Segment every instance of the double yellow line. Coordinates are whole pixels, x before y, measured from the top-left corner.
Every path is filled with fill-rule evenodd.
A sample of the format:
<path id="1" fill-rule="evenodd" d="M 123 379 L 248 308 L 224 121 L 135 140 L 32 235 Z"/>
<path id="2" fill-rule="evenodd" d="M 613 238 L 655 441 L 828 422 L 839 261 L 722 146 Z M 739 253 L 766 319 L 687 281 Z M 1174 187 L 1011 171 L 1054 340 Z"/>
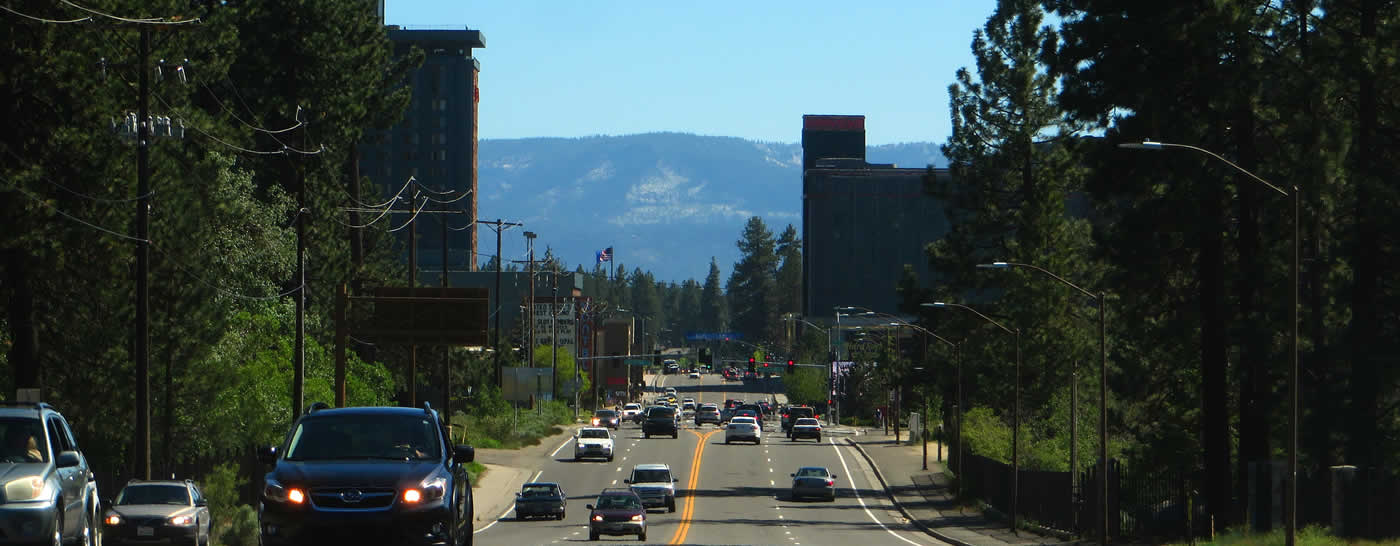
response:
<path id="1" fill-rule="evenodd" d="M 687 537 L 693 515 L 696 498 L 694 494 L 698 481 L 704 448 L 709 437 L 720 431 L 720 429 L 715 429 L 703 434 L 695 430 L 689 431 L 697 436 L 698 440 L 694 453 L 686 488 L 686 497 L 680 521 L 675 533 L 668 544 L 683 544 Z"/>

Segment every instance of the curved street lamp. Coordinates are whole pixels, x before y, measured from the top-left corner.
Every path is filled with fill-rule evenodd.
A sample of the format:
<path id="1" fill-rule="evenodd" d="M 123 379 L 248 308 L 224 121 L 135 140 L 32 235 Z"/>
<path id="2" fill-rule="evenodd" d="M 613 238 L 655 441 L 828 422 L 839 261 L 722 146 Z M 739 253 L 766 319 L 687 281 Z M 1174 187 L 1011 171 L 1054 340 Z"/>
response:
<path id="1" fill-rule="evenodd" d="M 1182 149 L 1206 155 L 1225 164 L 1283 196 L 1290 198 L 1293 218 L 1292 251 L 1292 262 L 1290 272 L 1291 296 L 1290 343 L 1289 388 L 1290 407 L 1289 412 L 1288 471 L 1288 485 L 1285 495 L 1285 529 L 1287 546 L 1294 546 L 1296 541 L 1296 515 L 1298 424 L 1299 393 L 1298 386 L 1299 361 L 1298 328 L 1300 237 L 1300 193 L 1298 185 L 1291 185 L 1287 191 L 1269 182 L 1238 165 L 1211 151 L 1191 145 L 1144 140 L 1140 143 L 1118 143 L 1117 148 L 1145 150 Z"/>
<path id="2" fill-rule="evenodd" d="M 1109 515 L 1107 499 L 1107 448 L 1108 444 L 1107 423 L 1106 371 L 1107 367 L 1106 338 L 1106 305 L 1104 291 L 1095 294 L 1043 268 L 1030 264 L 998 261 L 987 264 L 979 264 L 975 267 L 986 269 L 1008 269 L 1014 267 L 1030 269 L 1041 273 L 1085 295 L 1097 300 L 1099 312 L 1100 361 L 1099 424 L 1099 459 L 1105 466 L 1098 474 L 1098 511 L 1103 522 L 1100 526 L 1100 544 L 1107 544 L 1107 523 Z M 1077 438 L 1078 380 L 1077 371 L 1072 373 L 1071 394 L 1071 446 L 1071 468 L 1072 486 L 1071 496 L 1073 502 L 1073 477 L 1077 471 Z"/>
<path id="3" fill-rule="evenodd" d="M 1020 330 L 1007 327 L 971 307 L 956 303 L 935 302 L 931 303 L 921 303 L 922 307 L 945 308 L 958 308 L 968 311 L 1005 332 L 1014 335 L 1016 357 L 1015 361 L 1014 378 L 1013 444 L 1012 463 L 1012 488 L 1010 516 L 1010 527 L 1013 534 L 1019 535 L 1017 526 L 1018 512 L 1019 462 L 1019 437 L 1021 389 L 1020 380 L 1021 357 L 1020 344 Z"/>
<path id="4" fill-rule="evenodd" d="M 893 317 L 896 321 L 889 323 L 894 326 L 908 327 L 949 346 L 953 352 L 957 376 L 956 380 L 958 400 L 954 402 L 954 411 L 958 419 L 958 450 L 957 474 L 959 481 L 959 496 L 961 496 L 962 478 L 961 467 L 962 459 L 961 446 L 962 442 L 961 435 L 961 415 L 957 414 L 961 398 L 961 361 L 958 344 L 947 339 L 921 326 Z M 921 470 L 928 470 L 927 463 L 927 433 L 923 437 L 922 462 Z"/>

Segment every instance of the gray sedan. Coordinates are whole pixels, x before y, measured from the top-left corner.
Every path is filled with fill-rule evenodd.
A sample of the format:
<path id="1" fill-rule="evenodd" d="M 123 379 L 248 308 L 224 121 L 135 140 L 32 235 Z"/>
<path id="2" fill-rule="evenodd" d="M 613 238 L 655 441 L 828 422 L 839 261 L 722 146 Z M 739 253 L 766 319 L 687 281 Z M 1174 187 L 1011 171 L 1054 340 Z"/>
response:
<path id="1" fill-rule="evenodd" d="M 823 467 L 802 467 L 790 475 L 793 479 L 791 491 L 791 499 L 796 500 L 803 497 L 820 497 L 833 502 L 836 496 L 835 480 L 839 478 Z"/>

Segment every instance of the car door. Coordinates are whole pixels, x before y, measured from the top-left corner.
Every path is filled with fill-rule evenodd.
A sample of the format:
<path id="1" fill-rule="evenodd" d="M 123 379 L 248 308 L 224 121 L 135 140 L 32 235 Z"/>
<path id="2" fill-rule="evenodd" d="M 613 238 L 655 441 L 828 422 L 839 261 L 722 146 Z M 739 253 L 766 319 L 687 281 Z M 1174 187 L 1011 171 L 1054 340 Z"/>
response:
<path id="1" fill-rule="evenodd" d="M 212 519 L 207 505 L 207 501 L 198 487 L 198 486 L 190 483 L 190 494 L 196 508 L 195 514 L 196 520 L 196 537 L 205 537 L 209 535 Z"/>
<path id="2" fill-rule="evenodd" d="M 79 471 L 86 477 L 86 470 L 81 464 L 73 467 L 56 468 L 62 500 L 63 526 L 61 532 L 64 537 L 72 537 L 81 524 L 85 484 L 85 480 L 78 480 Z M 50 416 L 46 421 L 47 434 L 49 438 L 50 448 L 55 464 L 61 452 L 72 450 L 62 426 L 56 417 Z"/>
<path id="3" fill-rule="evenodd" d="M 93 518 L 100 517 L 90 510 L 96 511 L 99 497 L 96 488 L 95 479 L 90 466 L 70 426 L 62 416 L 56 416 L 67 449 L 78 453 L 79 463 L 74 469 L 73 478 L 75 491 L 74 500 L 74 509 L 80 517 L 74 519 L 75 525 L 81 525 L 81 516 L 86 514 Z M 87 522 L 92 525 L 95 534 L 99 525 L 95 518 Z M 81 533 L 82 529 L 75 526 L 75 533 Z"/>

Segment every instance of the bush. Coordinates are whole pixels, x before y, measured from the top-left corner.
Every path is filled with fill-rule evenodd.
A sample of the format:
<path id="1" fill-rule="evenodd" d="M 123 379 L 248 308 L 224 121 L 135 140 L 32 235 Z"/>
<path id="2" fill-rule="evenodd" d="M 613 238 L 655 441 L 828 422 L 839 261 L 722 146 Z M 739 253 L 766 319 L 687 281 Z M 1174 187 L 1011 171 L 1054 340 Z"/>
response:
<path id="1" fill-rule="evenodd" d="M 554 435 L 562 431 L 562 426 L 574 424 L 574 411 L 562 401 L 541 402 L 539 409 L 521 409 L 517 412 L 512 406 L 495 406 L 492 413 L 474 413 L 470 416 L 458 411 L 452 422 L 464 425 L 462 442 L 476 447 L 514 449 L 530 445 L 537 445 L 541 438 Z"/>
<path id="2" fill-rule="evenodd" d="M 224 546 L 257 546 L 259 539 L 259 525 L 256 512 L 250 505 L 239 505 L 233 508 L 222 520 L 226 522 L 219 526 L 217 531 L 211 532 L 214 544 Z M 217 517 L 215 521 L 221 521 Z"/>

